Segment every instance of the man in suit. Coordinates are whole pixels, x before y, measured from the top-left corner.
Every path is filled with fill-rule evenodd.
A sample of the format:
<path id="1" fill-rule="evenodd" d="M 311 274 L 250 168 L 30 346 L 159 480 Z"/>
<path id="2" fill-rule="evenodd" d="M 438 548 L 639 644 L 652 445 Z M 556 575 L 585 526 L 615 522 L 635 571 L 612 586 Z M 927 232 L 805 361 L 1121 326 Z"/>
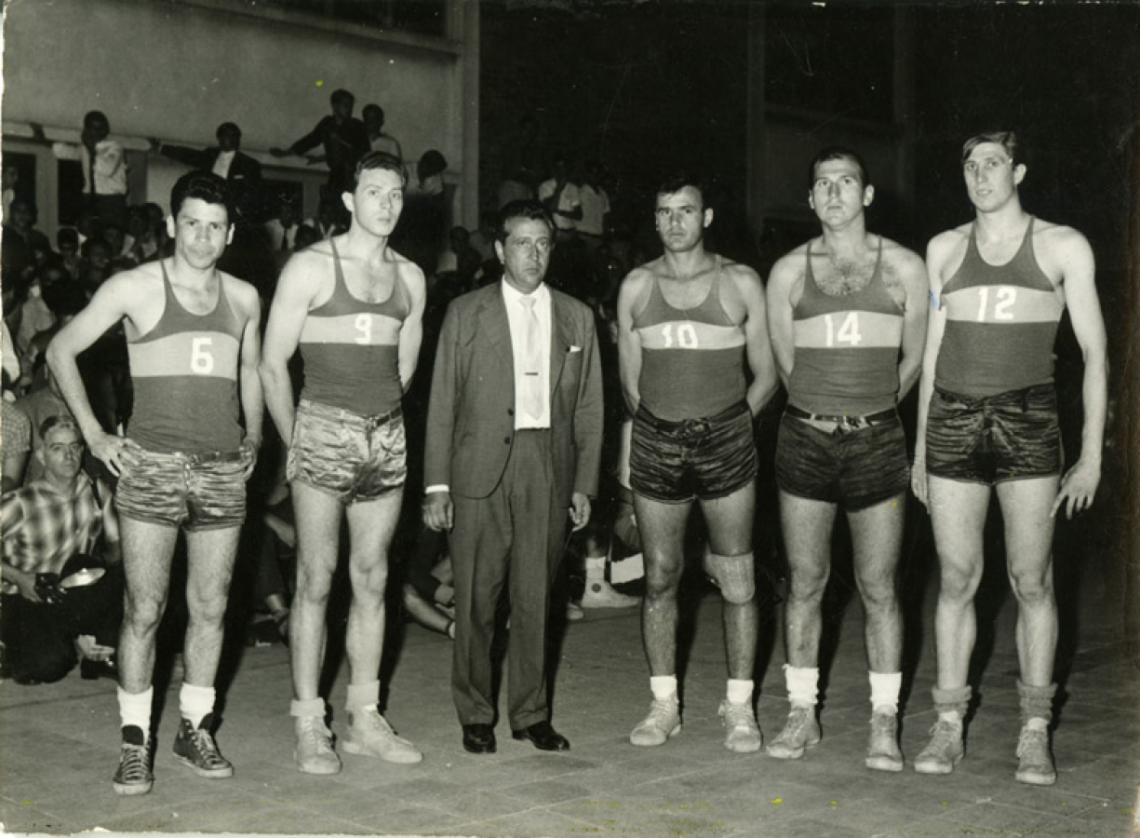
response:
<path id="1" fill-rule="evenodd" d="M 455 575 L 457 629 L 451 686 L 463 732 L 463 746 L 471 753 L 495 752 L 491 651 L 496 605 L 505 581 L 509 584 L 512 636 L 509 647 L 509 718 L 513 736 L 544 750 L 567 750 L 570 744 L 550 725 L 544 661 L 550 590 L 560 557 L 567 512 L 575 530 L 586 526 L 597 485 L 602 437 L 602 385 L 593 314 L 584 304 L 543 284 L 553 243 L 554 223 L 538 201 L 517 201 L 504 206 L 494 248 L 504 268 L 503 281 L 458 298 L 450 305 L 441 332 L 434 368 L 426 437 L 424 521 L 431 529 L 448 530 Z"/>
<path id="2" fill-rule="evenodd" d="M 232 122 L 222 122 L 216 130 L 217 146 L 203 149 L 197 149 L 184 146 L 164 144 L 153 138 L 150 142 L 154 151 L 169 159 L 188 165 L 192 168 L 210 171 L 226 179 L 237 214 L 235 221 L 240 222 L 245 220 L 242 216 L 251 212 L 249 204 L 253 197 L 252 186 L 260 181 L 262 176 L 261 165 L 257 160 L 240 151 L 242 133 L 238 125 Z"/>

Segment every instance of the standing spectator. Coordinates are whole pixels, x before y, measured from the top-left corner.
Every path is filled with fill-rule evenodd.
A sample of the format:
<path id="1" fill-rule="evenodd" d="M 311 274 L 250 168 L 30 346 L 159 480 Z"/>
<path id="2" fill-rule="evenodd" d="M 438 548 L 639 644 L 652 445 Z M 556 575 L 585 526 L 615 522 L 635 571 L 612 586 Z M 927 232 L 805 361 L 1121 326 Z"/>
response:
<path id="1" fill-rule="evenodd" d="M 9 236 L 19 237 L 27 247 L 29 255 L 36 250 L 51 251 L 50 242 L 46 235 L 35 227 L 38 217 L 37 209 L 34 203 L 26 198 L 17 196 L 12 200 L 9 211 L 4 214 L 4 226 L 5 246 L 10 245 Z"/>
<path id="2" fill-rule="evenodd" d="M 311 163 L 326 162 L 329 169 L 328 187 L 332 195 L 339 197 L 341 193 L 352 190 L 352 181 L 356 163 L 369 148 L 368 134 L 362 121 L 353 117 L 354 97 L 348 90 L 338 89 L 331 94 L 330 101 L 333 113 L 321 119 L 313 129 L 286 149 L 271 148 L 270 153 L 276 157 L 282 157 L 290 154 L 301 155 L 319 145 L 323 145 L 324 155 L 307 157 Z"/>
<path id="3" fill-rule="evenodd" d="M 588 165 L 585 176 L 579 190 L 581 217 L 575 224 L 579 238 L 583 243 L 588 253 L 592 258 L 602 246 L 606 220 L 611 208 L 609 196 L 601 184 L 602 172 L 600 163 L 595 160 Z"/>
<path id="4" fill-rule="evenodd" d="M 386 152 L 403 161 L 403 155 L 401 146 L 397 139 L 383 130 L 385 123 L 385 112 L 378 104 L 367 104 L 362 111 L 362 117 L 367 132 L 370 150 Z"/>
<path id="5" fill-rule="evenodd" d="M 58 142 L 51 145 L 57 159 L 79 160 L 83 168 L 85 201 L 100 219 L 125 224 L 127 207 L 127 167 L 123 146 L 117 141 L 109 138 L 110 126 L 107 116 L 102 111 L 92 110 L 84 116 L 80 145 Z M 46 143 L 42 127 L 32 122 L 32 128 L 36 139 Z"/>
<path id="6" fill-rule="evenodd" d="M 534 200 L 536 195 L 533 185 L 533 178 L 528 170 L 520 165 L 514 167 L 504 178 L 497 189 L 497 206 L 500 210 L 509 203 L 520 200 Z"/>
<path id="7" fill-rule="evenodd" d="M 252 202 L 256 199 L 255 186 L 262 178 L 261 163 L 240 150 L 242 132 L 235 122 L 223 122 L 216 129 L 217 146 L 201 149 L 162 143 L 155 139 L 150 140 L 153 150 L 169 159 L 184 163 L 192 168 L 211 171 L 226 180 L 231 191 L 231 200 L 235 208 L 235 222 L 240 223 L 248 219 L 253 209 Z"/>
<path id="8" fill-rule="evenodd" d="M 573 238 L 576 223 L 583 218 L 579 186 L 571 175 L 565 158 L 555 158 L 552 167 L 552 176 L 539 185 L 537 196 L 551 214 L 555 222 L 558 242 L 563 242 Z"/>
<path id="9" fill-rule="evenodd" d="M 73 641 L 80 635 L 94 635 L 96 644 L 113 652 L 121 619 L 122 595 L 118 526 L 108 486 L 95 484 L 80 470 L 84 446 L 76 423 L 68 417 L 51 417 L 39 430 L 46 444 L 36 453 L 43 466 L 43 477 L 5 496 L 0 507 L 0 530 L 3 534 L 3 605 L 5 654 L 19 683 L 56 682 L 70 670 L 76 659 Z M 94 565 L 92 553 L 103 534 L 106 551 L 104 575 L 89 586 L 61 587 L 61 578 L 68 568 Z M 83 675 L 88 679 L 98 675 L 85 660 Z"/>

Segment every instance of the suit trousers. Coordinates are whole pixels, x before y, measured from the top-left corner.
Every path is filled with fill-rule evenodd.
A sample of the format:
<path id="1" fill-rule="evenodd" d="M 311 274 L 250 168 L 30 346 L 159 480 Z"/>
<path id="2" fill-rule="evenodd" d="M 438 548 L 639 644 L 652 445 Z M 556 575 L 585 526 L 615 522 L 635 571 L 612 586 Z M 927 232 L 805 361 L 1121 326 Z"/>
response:
<path id="1" fill-rule="evenodd" d="M 501 482 L 487 498 L 454 497 L 454 524 L 450 537 L 456 597 L 456 635 L 453 658 L 452 693 L 461 724 L 494 724 L 495 711 L 491 654 L 497 605 L 505 583 L 508 587 L 511 623 L 508 650 L 508 717 L 512 730 L 519 730 L 549 718 L 545 661 L 550 592 L 560 558 L 567 513 L 558 502 L 554 484 L 549 431 L 517 430 Z"/>

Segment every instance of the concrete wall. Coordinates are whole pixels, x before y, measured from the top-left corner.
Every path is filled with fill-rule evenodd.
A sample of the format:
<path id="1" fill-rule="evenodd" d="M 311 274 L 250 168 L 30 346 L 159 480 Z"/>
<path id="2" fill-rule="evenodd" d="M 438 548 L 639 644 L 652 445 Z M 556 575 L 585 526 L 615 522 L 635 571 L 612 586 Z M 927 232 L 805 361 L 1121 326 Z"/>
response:
<path id="1" fill-rule="evenodd" d="M 351 90 L 357 97 L 357 115 L 364 104 L 373 101 L 385 107 L 388 130 L 400 140 L 407 158 L 414 161 L 427 148 L 438 148 L 448 159 L 451 179 L 462 187 L 464 170 L 476 166 L 465 158 L 463 143 L 463 43 L 442 38 L 381 33 L 349 25 L 315 25 L 303 16 L 272 12 L 225 0 L 190 0 L 180 3 L 133 0 L 39 0 L 8 4 L 5 25 L 3 122 L 6 139 L 22 136 L 27 121 L 41 122 L 51 136 L 60 138 L 77 131 L 83 112 L 97 107 L 108 114 L 114 134 L 139 144 L 148 137 L 192 145 L 212 145 L 217 124 L 228 119 L 241 124 L 244 149 L 259 157 L 272 146 L 287 146 L 329 112 L 328 95 L 339 86 Z M 156 185 L 168 182 L 170 173 L 157 171 Z M 453 13 L 461 12 L 462 3 L 453 3 Z"/>

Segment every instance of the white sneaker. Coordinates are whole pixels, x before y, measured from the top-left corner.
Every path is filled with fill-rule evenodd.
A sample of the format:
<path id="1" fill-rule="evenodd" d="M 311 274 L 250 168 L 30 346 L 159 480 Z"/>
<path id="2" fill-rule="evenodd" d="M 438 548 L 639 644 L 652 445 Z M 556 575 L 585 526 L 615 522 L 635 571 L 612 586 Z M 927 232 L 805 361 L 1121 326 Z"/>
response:
<path id="1" fill-rule="evenodd" d="M 726 748 L 737 753 L 752 753 L 760 750 L 763 742 L 762 735 L 750 704 L 736 704 L 725 699 L 719 706 L 718 713 L 727 732 L 724 744 Z"/>
<path id="2" fill-rule="evenodd" d="M 333 748 L 332 735 L 322 718 L 314 716 L 295 717 L 296 746 L 294 752 L 294 760 L 299 770 L 304 773 L 322 775 L 338 774 L 342 768 L 340 759 Z"/>
<path id="3" fill-rule="evenodd" d="M 806 748 L 818 744 L 821 738 L 821 733 L 814 707 L 793 706 L 789 712 L 785 726 L 779 735 L 768 745 L 766 750 L 769 756 L 780 759 L 797 759 L 802 757 Z"/>
<path id="4" fill-rule="evenodd" d="M 387 721 L 374 705 L 350 712 L 351 722 L 345 732 L 343 739 L 343 748 L 346 752 L 361 755 L 375 756 L 385 761 L 403 764 L 413 764 L 421 761 L 423 756 L 410 741 L 398 736 Z"/>
<path id="5" fill-rule="evenodd" d="M 874 712 L 871 717 L 868 750 L 864 765 L 870 769 L 893 772 L 897 772 L 903 769 L 903 758 L 898 742 L 897 715 L 890 713 L 882 713 Z"/>
<path id="6" fill-rule="evenodd" d="M 681 729 L 681 723 L 678 700 L 674 697 L 669 699 L 660 700 L 654 699 L 648 715 L 634 728 L 629 737 L 630 743 L 636 746 L 656 746 L 664 744 L 668 739 L 678 734 Z"/>
<path id="7" fill-rule="evenodd" d="M 584 608 L 629 608 L 638 606 L 641 602 L 641 598 L 622 594 L 615 589 L 603 579 L 601 580 L 588 581 L 580 604 Z"/>

